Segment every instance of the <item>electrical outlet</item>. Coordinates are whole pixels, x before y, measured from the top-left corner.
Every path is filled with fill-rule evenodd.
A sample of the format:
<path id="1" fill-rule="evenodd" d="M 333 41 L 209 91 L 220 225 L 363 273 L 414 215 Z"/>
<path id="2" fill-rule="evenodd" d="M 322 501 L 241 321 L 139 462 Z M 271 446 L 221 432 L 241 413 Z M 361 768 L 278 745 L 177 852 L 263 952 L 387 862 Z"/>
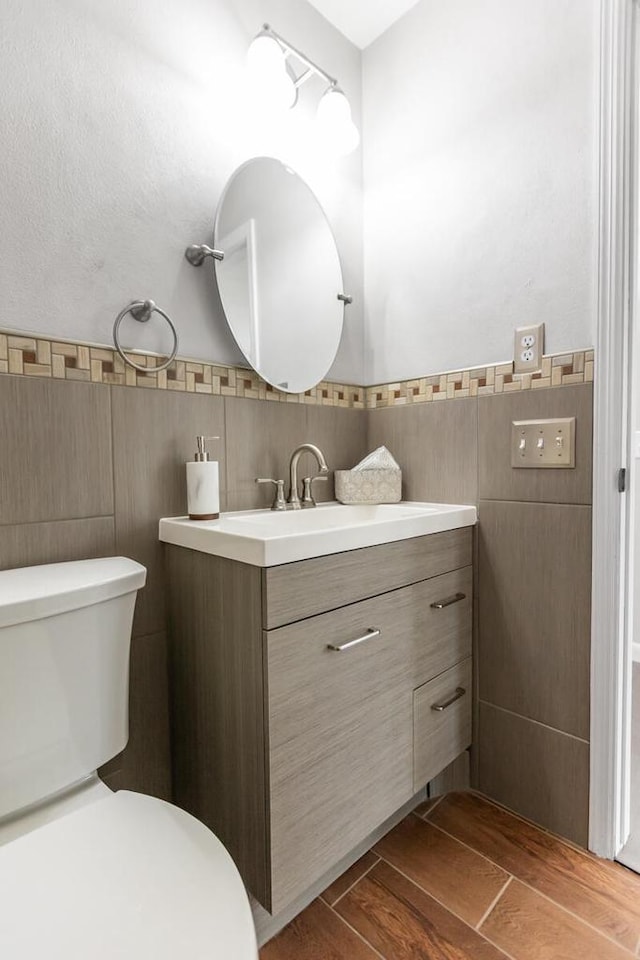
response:
<path id="1" fill-rule="evenodd" d="M 514 362 L 514 372 L 518 374 L 539 372 L 541 368 L 544 345 L 544 324 L 515 329 Z"/>

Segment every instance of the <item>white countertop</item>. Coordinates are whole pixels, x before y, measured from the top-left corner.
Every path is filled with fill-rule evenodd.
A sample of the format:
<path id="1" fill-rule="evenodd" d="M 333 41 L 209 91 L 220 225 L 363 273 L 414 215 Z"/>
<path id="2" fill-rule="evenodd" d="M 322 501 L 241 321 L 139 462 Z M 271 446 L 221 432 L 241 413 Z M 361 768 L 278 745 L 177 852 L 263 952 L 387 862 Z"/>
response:
<path id="1" fill-rule="evenodd" d="M 310 509 L 283 512 L 260 510 L 224 513 L 215 521 L 190 521 L 188 517 L 164 518 L 159 521 L 159 539 L 163 542 L 262 567 L 268 567 L 474 525 L 477 521 L 476 507 L 471 505 L 407 502 L 395 504 L 347 506 L 332 501 Z"/>

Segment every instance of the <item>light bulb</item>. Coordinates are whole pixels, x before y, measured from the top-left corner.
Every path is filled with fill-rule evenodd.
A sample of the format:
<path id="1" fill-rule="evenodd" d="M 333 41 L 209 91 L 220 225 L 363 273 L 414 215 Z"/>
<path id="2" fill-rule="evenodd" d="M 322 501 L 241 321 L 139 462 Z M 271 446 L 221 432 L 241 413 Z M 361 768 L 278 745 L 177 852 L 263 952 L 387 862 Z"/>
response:
<path id="1" fill-rule="evenodd" d="M 317 110 L 317 118 L 321 126 L 329 128 L 351 122 L 351 108 L 348 99 L 340 88 L 332 86 L 325 92 L 320 101 Z"/>
<path id="2" fill-rule="evenodd" d="M 286 58 L 286 54 L 279 42 L 267 33 L 263 32 L 253 39 L 248 51 L 248 64 L 256 94 L 265 108 L 278 110 L 291 108 L 297 102 L 297 89 Z"/>
<path id="3" fill-rule="evenodd" d="M 321 99 L 317 111 L 317 120 L 323 136 L 329 142 L 331 151 L 338 156 L 343 156 L 352 152 L 358 147 L 360 140 L 360 135 L 352 119 L 351 109 L 348 99 L 340 88 L 332 86 L 325 93 Z"/>
<path id="4" fill-rule="evenodd" d="M 284 52 L 277 40 L 266 33 L 260 33 L 252 41 L 247 54 L 249 67 L 253 73 L 262 78 L 268 73 L 275 73 L 284 69 Z"/>

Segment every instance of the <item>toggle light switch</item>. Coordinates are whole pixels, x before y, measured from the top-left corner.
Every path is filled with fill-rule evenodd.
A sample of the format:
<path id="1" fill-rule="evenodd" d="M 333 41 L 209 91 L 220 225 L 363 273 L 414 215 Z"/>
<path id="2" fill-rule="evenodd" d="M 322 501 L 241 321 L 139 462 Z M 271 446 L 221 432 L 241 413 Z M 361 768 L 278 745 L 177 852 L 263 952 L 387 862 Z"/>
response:
<path id="1" fill-rule="evenodd" d="M 512 422 L 511 439 L 511 464 L 513 468 L 575 468 L 575 417 L 555 420 L 546 420 L 516 421 Z"/>

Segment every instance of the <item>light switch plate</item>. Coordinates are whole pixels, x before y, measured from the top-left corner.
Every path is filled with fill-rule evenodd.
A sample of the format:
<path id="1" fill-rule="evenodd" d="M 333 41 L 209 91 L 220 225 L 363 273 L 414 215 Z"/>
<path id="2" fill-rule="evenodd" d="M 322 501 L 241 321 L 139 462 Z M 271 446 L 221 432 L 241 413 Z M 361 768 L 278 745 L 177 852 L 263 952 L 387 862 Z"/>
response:
<path id="1" fill-rule="evenodd" d="M 575 418 L 512 421 L 511 440 L 511 464 L 513 468 L 575 468 Z"/>
<path id="2" fill-rule="evenodd" d="M 541 370 L 544 345 L 544 322 L 538 325 L 519 328 L 515 330 L 514 357 L 514 374 L 536 373 Z"/>

